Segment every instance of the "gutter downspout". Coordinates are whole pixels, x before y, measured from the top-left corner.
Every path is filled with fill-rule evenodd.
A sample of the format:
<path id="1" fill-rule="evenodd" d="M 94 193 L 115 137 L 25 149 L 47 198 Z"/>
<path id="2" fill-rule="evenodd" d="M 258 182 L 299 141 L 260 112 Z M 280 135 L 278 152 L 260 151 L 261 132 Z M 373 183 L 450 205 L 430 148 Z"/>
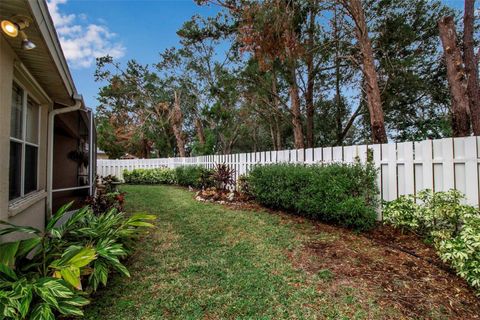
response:
<path id="1" fill-rule="evenodd" d="M 56 115 L 76 111 L 81 109 L 83 102 L 81 95 L 75 95 L 72 97 L 75 101 L 75 105 L 69 107 L 57 109 L 50 111 L 48 119 L 48 133 L 47 164 L 47 219 L 49 219 L 52 215 L 53 177 L 53 164 L 54 142 L 54 121 Z"/>
<path id="2" fill-rule="evenodd" d="M 88 111 L 89 117 L 90 115 L 89 121 L 90 119 L 89 130 L 89 178 L 90 188 L 89 195 L 93 197 L 95 183 L 93 175 L 94 163 L 93 159 L 94 151 L 94 139 L 93 135 L 94 119 L 93 112 L 90 108 Z"/>

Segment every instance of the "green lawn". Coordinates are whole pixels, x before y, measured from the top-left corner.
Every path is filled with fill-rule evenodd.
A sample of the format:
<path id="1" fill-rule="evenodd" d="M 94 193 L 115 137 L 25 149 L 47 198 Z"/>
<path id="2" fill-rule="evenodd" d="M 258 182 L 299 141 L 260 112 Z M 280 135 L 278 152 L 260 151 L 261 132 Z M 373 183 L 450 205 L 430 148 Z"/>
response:
<path id="1" fill-rule="evenodd" d="M 391 311 L 377 306 L 372 300 L 360 299 L 362 292 L 352 288 L 339 286 L 334 294 L 322 291 L 322 287 L 332 280 L 328 270 L 310 272 L 294 267 L 289 258 L 296 253 L 305 241 L 312 237 L 314 227 L 309 223 L 295 223 L 272 213 L 231 210 L 219 205 L 196 202 L 192 193 L 180 188 L 164 186 L 125 186 L 127 208 L 129 212 L 145 211 L 158 215 L 157 228 L 138 244 L 137 250 L 127 263 L 132 278 L 113 277 L 107 288 L 101 290 L 94 296 L 93 303 L 86 310 L 85 319 L 317 319 L 354 319 L 386 317 Z"/>

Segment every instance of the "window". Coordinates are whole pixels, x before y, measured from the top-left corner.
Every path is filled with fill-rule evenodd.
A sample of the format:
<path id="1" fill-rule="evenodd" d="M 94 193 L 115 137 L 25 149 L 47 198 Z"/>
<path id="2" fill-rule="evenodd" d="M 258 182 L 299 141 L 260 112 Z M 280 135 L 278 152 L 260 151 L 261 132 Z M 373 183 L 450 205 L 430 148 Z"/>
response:
<path id="1" fill-rule="evenodd" d="M 14 200 L 37 190 L 39 126 L 39 107 L 18 84 L 13 83 L 12 96 L 10 146 L 9 181 L 9 200 Z"/>

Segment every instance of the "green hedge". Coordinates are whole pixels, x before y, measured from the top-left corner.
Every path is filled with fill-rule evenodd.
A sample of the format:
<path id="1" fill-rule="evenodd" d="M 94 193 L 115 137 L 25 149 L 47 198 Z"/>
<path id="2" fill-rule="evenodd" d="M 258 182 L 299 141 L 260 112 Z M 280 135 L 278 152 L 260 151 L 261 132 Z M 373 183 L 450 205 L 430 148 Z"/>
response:
<path id="1" fill-rule="evenodd" d="M 131 171 L 127 170 L 124 170 L 123 174 L 125 182 L 129 184 L 173 184 L 176 182 L 175 171 L 171 169 L 165 168 L 156 168 L 154 169 L 135 169 Z"/>
<path id="2" fill-rule="evenodd" d="M 320 166 L 308 166 L 281 164 L 264 166 L 257 166 L 250 172 L 248 180 L 251 192 L 257 201 L 268 207 L 285 210 L 330 223 L 361 230 L 369 229 L 374 225 L 376 218 L 377 197 L 378 191 L 376 184 L 376 170 L 369 164 L 365 166 L 358 164 L 351 165 L 345 164 L 335 164 Z"/>
<path id="3" fill-rule="evenodd" d="M 123 174 L 125 182 L 129 184 L 177 184 L 182 186 L 198 188 L 205 188 L 213 186 L 214 183 L 212 177 L 212 170 L 207 169 L 200 166 L 181 166 L 174 169 L 165 168 L 145 169 L 124 170 Z"/>
<path id="4" fill-rule="evenodd" d="M 207 188 L 213 186 L 212 174 L 212 170 L 210 170 L 200 166 L 182 166 L 175 168 L 175 175 L 177 184 L 183 186 L 196 188 L 200 189 L 201 188 Z"/>

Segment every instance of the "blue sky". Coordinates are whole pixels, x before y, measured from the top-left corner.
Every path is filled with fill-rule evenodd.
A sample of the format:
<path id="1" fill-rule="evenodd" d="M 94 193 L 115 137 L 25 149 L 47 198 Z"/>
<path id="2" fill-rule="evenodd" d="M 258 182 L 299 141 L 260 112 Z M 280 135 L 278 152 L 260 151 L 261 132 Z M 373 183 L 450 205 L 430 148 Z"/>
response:
<path id="1" fill-rule="evenodd" d="M 150 64 L 158 61 L 158 54 L 167 48 L 177 45 L 179 40 L 176 32 L 182 25 L 186 21 L 196 14 L 204 16 L 215 15 L 220 9 L 215 6 L 197 6 L 193 0 L 48 0 L 51 15 L 55 23 L 59 36 L 79 93 L 83 94 L 87 106 L 95 108 L 97 104 L 96 95 L 100 84 L 94 81 L 95 57 L 110 54 L 122 62 L 133 59 L 145 64 Z M 451 7 L 462 8 L 464 0 L 445 0 L 444 2 Z"/>
<path id="2" fill-rule="evenodd" d="M 99 86 L 94 80 L 95 63 L 94 58 L 108 53 L 123 62 L 133 58 L 141 63 L 150 64 L 158 61 L 159 53 L 167 48 L 177 45 L 179 39 L 176 32 L 182 25 L 186 21 L 196 14 L 204 16 L 215 15 L 220 9 L 215 6 L 197 6 L 193 0 L 155 0 L 143 1 L 123 0 L 119 1 L 111 0 L 106 1 L 90 0 L 49 0 L 49 6 L 52 17 L 56 25 L 62 45 L 79 93 L 83 94 L 87 106 L 94 108 L 97 104 L 96 97 Z"/>

